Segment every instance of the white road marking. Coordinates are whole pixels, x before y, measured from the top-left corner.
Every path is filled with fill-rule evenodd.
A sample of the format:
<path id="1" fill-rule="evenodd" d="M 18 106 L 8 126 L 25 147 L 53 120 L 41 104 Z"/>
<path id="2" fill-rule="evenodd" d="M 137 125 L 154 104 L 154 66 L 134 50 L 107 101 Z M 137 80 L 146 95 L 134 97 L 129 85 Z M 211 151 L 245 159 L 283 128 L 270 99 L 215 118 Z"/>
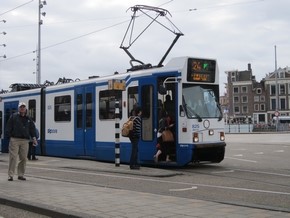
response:
<path id="1" fill-rule="evenodd" d="M 226 159 L 230 159 L 242 161 L 248 162 L 257 163 L 257 161 L 251 160 L 241 159 L 229 157 L 225 157 Z"/>
<path id="2" fill-rule="evenodd" d="M 216 171 L 212 172 L 213 174 L 226 173 L 232 173 L 235 171 L 233 170 L 229 170 L 225 171 Z"/>
<path id="3" fill-rule="evenodd" d="M 248 172 L 257 173 L 261 174 L 272 175 L 286 177 L 290 177 L 290 175 L 286 174 L 273 173 L 269 172 L 259 171 L 247 170 L 239 169 L 235 169 L 235 171 Z"/>
<path id="4" fill-rule="evenodd" d="M 244 155 L 242 154 L 238 154 L 233 156 L 237 157 L 242 157 Z"/>
<path id="5" fill-rule="evenodd" d="M 264 154 L 264 152 L 256 152 L 255 154 L 262 155 L 260 154 Z"/>
<path id="6" fill-rule="evenodd" d="M 285 151 L 283 150 L 276 150 L 273 152 L 282 153 Z"/>
<path id="7" fill-rule="evenodd" d="M 176 189 L 169 189 L 169 191 L 184 191 L 197 189 L 197 186 L 193 186 L 190 188 Z"/>

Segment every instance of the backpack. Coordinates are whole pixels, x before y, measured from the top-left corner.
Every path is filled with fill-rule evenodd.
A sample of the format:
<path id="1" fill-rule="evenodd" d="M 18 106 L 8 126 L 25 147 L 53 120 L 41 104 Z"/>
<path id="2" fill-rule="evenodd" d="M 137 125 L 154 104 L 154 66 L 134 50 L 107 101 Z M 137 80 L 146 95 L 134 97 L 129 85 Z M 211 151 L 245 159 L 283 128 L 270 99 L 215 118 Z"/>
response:
<path id="1" fill-rule="evenodd" d="M 121 133 L 123 137 L 129 137 L 131 133 L 133 130 L 133 124 L 135 117 L 132 117 L 132 116 L 123 124 L 122 128 Z"/>

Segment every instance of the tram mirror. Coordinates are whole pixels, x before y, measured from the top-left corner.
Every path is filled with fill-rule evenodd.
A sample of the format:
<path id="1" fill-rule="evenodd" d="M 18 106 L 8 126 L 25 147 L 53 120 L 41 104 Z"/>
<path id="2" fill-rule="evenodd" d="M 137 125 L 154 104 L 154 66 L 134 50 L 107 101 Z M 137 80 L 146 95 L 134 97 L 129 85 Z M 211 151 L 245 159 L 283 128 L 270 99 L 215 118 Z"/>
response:
<path id="1" fill-rule="evenodd" d="M 160 85 L 158 90 L 159 94 L 164 95 L 168 92 L 167 91 L 166 88 L 162 85 Z"/>
<path id="2" fill-rule="evenodd" d="M 180 110 L 180 116 L 183 117 L 185 116 L 185 112 L 182 105 L 179 106 Z"/>

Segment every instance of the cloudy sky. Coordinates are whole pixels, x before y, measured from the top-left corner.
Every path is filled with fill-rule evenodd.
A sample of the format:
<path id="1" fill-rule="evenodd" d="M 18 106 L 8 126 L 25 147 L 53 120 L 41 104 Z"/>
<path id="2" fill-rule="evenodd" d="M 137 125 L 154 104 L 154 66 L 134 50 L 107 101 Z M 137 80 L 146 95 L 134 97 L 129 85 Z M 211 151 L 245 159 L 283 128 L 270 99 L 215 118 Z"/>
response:
<path id="1" fill-rule="evenodd" d="M 128 8 L 140 4 L 161 7 L 169 11 L 171 15 L 170 19 L 184 35 L 178 41 L 164 63 L 177 56 L 187 56 L 204 57 L 217 59 L 220 71 L 221 95 L 224 91 L 223 85 L 226 81 L 225 71 L 232 70 L 246 70 L 248 63 L 251 63 L 254 75 L 259 82 L 267 73 L 275 71 L 275 54 L 274 46 L 277 45 L 277 66 L 283 68 L 290 65 L 290 0 L 142 0 L 50 0 L 46 0 L 47 4 L 42 8 L 41 12 L 46 12 L 46 16 L 42 17 L 43 23 L 41 27 L 41 82 L 47 81 L 56 82 L 59 78 L 84 79 L 96 75 L 112 75 L 115 71 L 124 72 L 130 67 L 128 55 L 119 48 L 130 20 L 132 13 Z M 38 38 L 38 0 L 0 0 L 0 89 L 9 89 L 10 83 L 36 83 L 36 53 Z M 173 34 L 160 26 L 155 25 L 148 29 L 136 42 L 130 49 L 134 57 L 146 63 L 157 64 L 174 38 Z M 141 16 L 136 21 L 136 26 L 143 27 L 147 21 Z M 6 59 L 2 58 L 5 53 Z"/>

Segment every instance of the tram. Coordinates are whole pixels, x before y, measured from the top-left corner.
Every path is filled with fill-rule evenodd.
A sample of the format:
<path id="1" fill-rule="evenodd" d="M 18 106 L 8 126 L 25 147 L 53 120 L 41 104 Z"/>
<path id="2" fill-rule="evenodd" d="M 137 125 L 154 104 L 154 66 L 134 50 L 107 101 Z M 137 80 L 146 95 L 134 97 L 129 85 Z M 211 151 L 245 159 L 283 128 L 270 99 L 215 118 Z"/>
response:
<path id="1" fill-rule="evenodd" d="M 216 60 L 191 57 L 180 57 L 171 59 L 164 67 L 138 70 L 74 82 L 0 94 L 0 121 L 2 152 L 8 152 L 8 139 L 5 135 L 6 122 L 12 113 L 17 111 L 18 102 L 23 102 L 27 104 L 28 112 L 35 122 L 37 127 L 40 131 L 40 142 L 36 152 L 40 155 L 63 157 L 92 159 L 113 162 L 115 158 L 115 121 L 116 101 L 119 101 L 119 117 L 120 127 L 129 118 L 131 110 L 137 105 L 141 106 L 143 111 L 142 120 L 142 134 L 139 146 L 139 160 L 141 164 L 155 164 L 153 157 L 156 151 L 159 112 L 165 104 L 165 96 L 170 96 L 172 103 L 171 111 L 174 121 L 174 133 L 175 138 L 174 147 L 170 162 L 160 162 L 156 164 L 182 166 L 195 162 L 221 162 L 224 158 L 226 144 L 221 109 L 219 105 L 219 72 Z M 130 159 L 131 145 L 128 138 L 120 136 L 120 163 L 128 163 Z M 122 86 L 123 91 L 112 88 L 112 81 L 114 86 Z"/>

